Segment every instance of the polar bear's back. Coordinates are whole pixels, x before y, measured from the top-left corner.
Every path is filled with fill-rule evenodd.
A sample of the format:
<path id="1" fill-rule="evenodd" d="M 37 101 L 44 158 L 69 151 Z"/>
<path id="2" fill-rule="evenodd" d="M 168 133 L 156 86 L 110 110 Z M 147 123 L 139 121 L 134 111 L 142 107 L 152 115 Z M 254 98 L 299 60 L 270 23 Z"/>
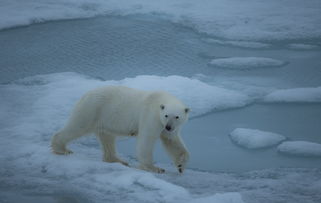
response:
<path id="1" fill-rule="evenodd" d="M 156 116 L 155 119 L 159 119 L 160 104 L 164 104 L 164 102 L 181 103 L 175 97 L 165 92 L 159 91 L 146 91 L 120 86 L 107 86 L 92 90 L 85 94 L 79 101 L 73 111 L 66 128 L 74 131 L 76 127 L 82 126 L 81 132 L 85 131 L 88 133 L 102 131 L 125 135 L 137 133 L 140 120 L 141 117 L 146 117 L 146 112 L 148 113 L 148 117 L 154 119 L 153 113 Z"/>
<path id="2" fill-rule="evenodd" d="M 74 109 L 66 127 L 72 130 L 77 126 L 81 126 L 83 131 L 90 133 L 98 130 L 102 130 L 114 133 L 123 134 L 133 133 L 133 131 L 137 131 L 140 114 L 143 111 L 145 99 L 150 96 L 150 92 L 139 90 L 121 86 L 106 86 L 89 91 L 79 100 Z"/>

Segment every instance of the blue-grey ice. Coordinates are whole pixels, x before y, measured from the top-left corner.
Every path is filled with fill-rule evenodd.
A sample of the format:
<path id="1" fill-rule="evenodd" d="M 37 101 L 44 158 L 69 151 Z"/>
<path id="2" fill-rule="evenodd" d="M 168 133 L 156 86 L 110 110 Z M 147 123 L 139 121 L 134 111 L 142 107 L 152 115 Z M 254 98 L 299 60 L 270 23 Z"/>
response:
<path id="1" fill-rule="evenodd" d="M 229 69 L 239 69 L 243 70 L 259 68 L 268 68 L 279 67 L 285 64 L 285 62 L 276 59 L 260 57 L 232 57 L 230 58 L 223 58 L 213 59 L 208 63 L 211 65 L 215 67 L 219 67 Z"/>
<path id="2" fill-rule="evenodd" d="M 304 156 L 309 157 L 309 156 L 321 157 L 321 144 L 312 142 L 304 141 L 288 141 L 284 142 L 278 146 L 278 151 L 289 155 Z"/>
<path id="3" fill-rule="evenodd" d="M 305 87 L 303 88 L 281 89 L 272 92 L 268 94 L 264 97 L 264 101 L 267 102 L 317 102 L 321 102 L 321 87 Z"/>
<path id="4" fill-rule="evenodd" d="M 273 146 L 277 144 L 286 139 L 284 136 L 276 133 L 268 132 L 255 129 L 238 128 L 234 130 L 230 133 L 230 135 L 231 139 L 237 144 L 243 147 L 251 149 L 257 149 L 269 147 Z"/>

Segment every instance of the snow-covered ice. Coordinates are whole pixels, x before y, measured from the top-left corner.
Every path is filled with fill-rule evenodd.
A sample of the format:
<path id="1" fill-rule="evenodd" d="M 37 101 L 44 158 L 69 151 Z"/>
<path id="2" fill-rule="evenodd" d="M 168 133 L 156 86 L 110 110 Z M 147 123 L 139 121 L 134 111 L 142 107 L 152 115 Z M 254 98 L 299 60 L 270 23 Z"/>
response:
<path id="1" fill-rule="evenodd" d="M 240 194 L 233 192 L 235 193 L 230 193 L 216 194 L 212 196 L 205 197 L 191 200 L 192 201 L 187 201 L 190 203 L 244 203 Z"/>
<path id="2" fill-rule="evenodd" d="M 51 136 L 64 124 L 72 107 L 82 94 L 90 89 L 104 85 L 124 85 L 147 90 L 164 89 L 178 96 L 195 108 L 194 115 L 199 115 L 216 107 L 220 108 L 231 107 L 223 101 L 227 99 L 233 100 L 234 94 L 227 90 L 210 86 L 199 81 L 177 76 L 162 77 L 156 76 L 139 76 L 135 78 L 129 78 L 119 81 L 102 81 L 74 73 L 60 73 L 56 74 L 34 76 L 22 79 L 9 84 L 0 85 L 0 93 L 4 98 L 0 101 L 1 115 L 7 115 L 0 121 L 7 124 L 0 129 L 1 138 L 0 147 L 5 152 L 0 155 L 2 166 L 0 170 L 1 182 L 5 182 L 8 188 L 18 183 L 22 188 L 51 188 L 55 191 L 75 193 L 82 193 L 96 201 L 115 201 L 120 200 L 128 202 L 156 202 L 185 202 L 190 200 L 194 202 L 203 201 L 204 198 L 219 202 L 241 202 L 241 196 L 237 196 L 236 193 L 213 195 L 209 197 L 191 195 L 186 189 L 158 178 L 149 173 L 115 164 L 107 164 L 102 162 L 100 148 L 89 146 L 92 141 L 76 142 L 72 147 L 77 152 L 73 155 L 63 157 L 52 154 L 49 145 Z M 200 104 L 191 96 L 199 93 L 202 98 Z M 237 106 L 243 97 L 236 94 Z M 10 193 L 6 193 L 8 199 L 11 200 Z M 214 101 L 213 94 L 218 95 Z M 190 94 L 185 93 L 188 88 Z M 199 107 L 195 107 L 195 101 Z"/>
<path id="3" fill-rule="evenodd" d="M 276 90 L 265 96 L 264 99 L 265 102 L 315 102 L 321 102 L 321 87 L 308 87 L 304 88 L 300 88 L 284 89 Z"/>
<path id="4" fill-rule="evenodd" d="M 185 104 L 191 108 L 191 116 L 198 116 L 214 110 L 220 110 L 245 106 L 251 102 L 251 98 L 244 94 L 231 90 L 209 85 L 196 79 L 192 79 L 180 76 L 170 76 L 166 77 L 156 76 L 138 76 L 134 78 L 128 78 L 118 81 L 102 81 L 74 73 L 58 73 L 60 74 L 41 75 L 29 77 L 16 81 L 17 86 L 2 86 L 2 91 L 12 96 L 14 91 L 18 92 L 25 88 L 25 85 L 31 85 L 35 88 L 47 93 L 44 94 L 47 96 L 40 99 L 41 103 L 37 107 L 45 105 L 47 107 L 51 105 L 57 106 L 59 105 L 64 109 L 67 103 L 69 105 L 73 103 L 87 91 L 96 87 L 107 85 L 121 85 L 144 90 L 164 90 L 169 92 L 181 99 Z M 54 98 L 64 98 L 56 101 Z M 6 99 L 2 103 L 7 102 Z M 10 100 L 8 97 L 8 104 Z"/>
<path id="5" fill-rule="evenodd" d="M 171 93 L 179 98 L 189 106 L 192 108 L 191 115 L 194 116 L 200 115 L 215 110 L 230 109 L 228 108 L 242 107 L 248 104 L 252 101 L 251 98 L 246 95 L 239 92 L 214 86 L 209 85 L 200 81 L 196 79 L 190 79 L 185 77 L 177 76 L 160 77 L 158 76 L 139 76 L 133 79 L 131 78 L 120 81 L 121 84 L 131 87 L 148 90 L 165 90 Z"/>
<path id="6" fill-rule="evenodd" d="M 321 157 L 321 144 L 312 142 L 304 141 L 285 141 L 278 146 L 278 150 L 279 152 L 291 155 L 301 156 L 320 157 Z"/>
<path id="7" fill-rule="evenodd" d="M 133 0 L 129 2 L 124 0 L 47 0 L 43 1 L 35 0 L 2 0 L 0 10 L 0 28 L 7 28 L 41 22 L 64 19 L 86 18 L 101 15 L 115 15 L 148 14 L 159 15 L 176 23 L 179 23 L 192 28 L 200 32 L 209 34 L 216 37 L 243 40 L 259 40 L 313 38 L 317 38 L 321 36 L 321 29 L 319 25 L 321 18 L 321 6 L 319 0 L 300 1 L 302 0 L 283 0 L 285 1 L 272 0 L 268 2 L 260 0 L 259 1 L 249 0 L 239 2 L 239 0 L 232 0 L 228 2 L 224 0 L 204 0 L 200 1 L 182 0 L 167 0 L 161 1 Z"/>
<path id="8" fill-rule="evenodd" d="M 250 149 L 255 149 L 264 148 L 276 145 L 287 138 L 282 135 L 270 132 L 263 131 L 255 129 L 237 128 L 230 133 L 230 138 L 237 144 L 243 147 Z"/>
<path id="9" fill-rule="evenodd" d="M 232 57 L 228 58 L 222 58 L 212 59 L 209 64 L 214 66 L 223 68 L 240 70 L 247 69 L 264 68 L 279 67 L 285 64 L 285 62 L 275 59 L 260 57 Z"/>

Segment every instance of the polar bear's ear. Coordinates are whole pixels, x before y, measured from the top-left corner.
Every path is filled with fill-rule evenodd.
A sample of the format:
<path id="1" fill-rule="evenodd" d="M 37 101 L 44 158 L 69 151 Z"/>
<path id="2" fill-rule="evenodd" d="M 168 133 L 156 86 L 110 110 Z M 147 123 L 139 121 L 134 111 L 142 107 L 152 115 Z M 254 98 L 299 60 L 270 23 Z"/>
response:
<path id="1" fill-rule="evenodd" d="M 163 104 L 162 105 L 161 103 L 160 107 L 163 111 L 165 107 Z"/>
<path id="2" fill-rule="evenodd" d="M 191 110 L 189 108 L 185 108 L 185 113 L 187 113 Z"/>

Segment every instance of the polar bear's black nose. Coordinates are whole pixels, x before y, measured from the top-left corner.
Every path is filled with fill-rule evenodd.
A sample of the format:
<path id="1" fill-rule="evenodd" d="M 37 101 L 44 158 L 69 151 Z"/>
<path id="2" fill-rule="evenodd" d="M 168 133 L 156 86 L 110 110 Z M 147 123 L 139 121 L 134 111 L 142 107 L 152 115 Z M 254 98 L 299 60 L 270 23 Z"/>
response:
<path id="1" fill-rule="evenodd" d="M 172 129 L 170 125 L 166 125 L 165 129 L 166 127 L 166 130 L 170 131 Z"/>

